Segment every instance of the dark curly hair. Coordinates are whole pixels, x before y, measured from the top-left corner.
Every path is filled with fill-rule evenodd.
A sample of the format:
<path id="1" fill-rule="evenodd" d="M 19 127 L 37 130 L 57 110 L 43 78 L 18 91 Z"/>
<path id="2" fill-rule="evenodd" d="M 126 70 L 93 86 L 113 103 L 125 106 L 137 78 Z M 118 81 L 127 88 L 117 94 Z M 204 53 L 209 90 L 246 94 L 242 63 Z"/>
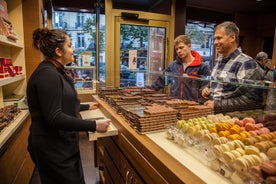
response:
<path id="1" fill-rule="evenodd" d="M 55 49 L 58 48 L 64 51 L 64 45 L 66 38 L 69 35 L 63 30 L 57 29 L 39 28 L 33 31 L 33 46 L 37 49 L 41 51 L 46 59 L 51 59 L 56 57 Z"/>

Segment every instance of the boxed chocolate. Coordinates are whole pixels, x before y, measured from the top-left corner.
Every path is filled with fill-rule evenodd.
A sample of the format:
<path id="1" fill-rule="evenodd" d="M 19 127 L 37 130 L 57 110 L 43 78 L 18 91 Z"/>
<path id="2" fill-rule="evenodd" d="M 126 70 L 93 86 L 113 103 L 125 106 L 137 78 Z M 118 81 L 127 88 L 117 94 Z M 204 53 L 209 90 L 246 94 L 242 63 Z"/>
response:
<path id="1" fill-rule="evenodd" d="M 11 64 L 12 65 L 7 65 L 9 75 L 12 77 L 16 75 L 17 74 L 15 69 L 13 65 Z"/>
<path id="2" fill-rule="evenodd" d="M 14 70 L 15 69 L 17 75 L 23 74 L 22 73 L 22 66 L 14 66 Z"/>
<path id="3" fill-rule="evenodd" d="M 0 0 L 0 17 L 5 17 L 3 18 L 8 19 L 7 4 L 5 0 Z"/>
<path id="4" fill-rule="evenodd" d="M 0 27 L 1 31 L 3 34 L 5 36 L 10 39 L 16 41 L 14 40 L 18 40 L 18 36 L 14 29 L 14 28 L 11 22 L 3 17 L 0 17 Z"/>
<path id="5" fill-rule="evenodd" d="M 6 66 L 0 66 L 0 78 L 5 78 L 10 76 L 8 71 L 8 67 Z"/>
<path id="6" fill-rule="evenodd" d="M 13 64 L 12 63 L 12 59 L 10 58 L 2 57 L 4 58 L 0 58 L 0 66 L 5 66 Z"/>
<path id="7" fill-rule="evenodd" d="M 0 65 L 3 69 L 2 68 L 2 73 L 4 72 L 8 72 L 9 76 L 11 76 L 11 77 L 17 74 L 17 72 L 15 68 L 12 63 L 12 59 L 10 58 L 0 58 Z"/>

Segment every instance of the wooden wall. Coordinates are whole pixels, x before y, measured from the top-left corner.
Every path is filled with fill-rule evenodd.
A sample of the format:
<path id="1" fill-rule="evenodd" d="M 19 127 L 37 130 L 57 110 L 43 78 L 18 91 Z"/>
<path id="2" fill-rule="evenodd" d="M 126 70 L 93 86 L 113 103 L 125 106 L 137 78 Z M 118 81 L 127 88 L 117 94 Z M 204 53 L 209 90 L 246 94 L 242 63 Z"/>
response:
<path id="1" fill-rule="evenodd" d="M 22 0 L 23 15 L 24 29 L 24 33 L 25 53 L 26 69 L 26 73 L 27 79 L 28 79 L 33 71 L 41 61 L 42 60 L 42 56 L 39 51 L 33 48 L 32 43 L 32 34 L 35 29 L 43 26 L 43 20 L 42 16 L 43 10 L 43 5 L 42 0 L 24 0 L 23 2 Z"/>

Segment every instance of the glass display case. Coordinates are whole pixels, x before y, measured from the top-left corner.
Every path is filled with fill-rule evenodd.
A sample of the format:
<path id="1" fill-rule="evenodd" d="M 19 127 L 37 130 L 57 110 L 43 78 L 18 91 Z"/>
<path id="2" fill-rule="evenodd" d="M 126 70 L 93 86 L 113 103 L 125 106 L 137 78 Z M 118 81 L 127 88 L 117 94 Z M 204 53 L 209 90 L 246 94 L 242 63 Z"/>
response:
<path id="1" fill-rule="evenodd" d="M 151 88 L 161 93 L 165 93 L 174 98 L 180 99 L 193 100 L 201 104 L 208 100 L 214 100 L 215 102 L 214 113 L 223 113 L 235 111 L 262 109 L 267 113 L 276 113 L 276 83 L 274 82 L 262 80 L 246 80 L 242 79 L 240 80 L 228 78 L 216 78 L 209 76 L 189 76 L 185 74 L 181 75 L 177 75 L 173 73 L 143 70 L 134 69 L 132 70 L 129 69 L 125 70 L 120 71 L 127 71 L 128 77 L 131 81 L 120 87 L 123 89 L 131 87 L 147 88 Z M 224 89 L 230 89 L 234 91 L 232 95 L 225 95 L 217 96 L 216 91 L 211 90 L 215 86 L 220 86 Z M 209 86 L 211 94 L 208 98 L 202 98 L 201 93 L 202 89 Z M 183 89 L 188 87 L 195 95 L 194 99 L 185 97 L 185 90 Z M 182 91 L 182 94 L 177 92 L 177 90 Z"/>
<path id="2" fill-rule="evenodd" d="M 135 76 L 141 72 L 147 80 L 152 76 L 158 79 L 162 79 L 160 83 L 167 90 L 155 90 L 153 87 L 156 81 L 144 80 L 145 87 L 135 86 L 130 86 L 117 88 L 113 87 L 100 88 L 98 95 L 95 99 L 105 108 L 104 110 L 109 113 L 115 118 L 119 114 L 118 118 L 121 125 L 127 124 L 127 130 L 140 139 L 139 134 L 145 135 L 164 150 L 168 154 L 184 165 L 183 171 L 186 174 L 190 172 L 203 179 L 204 183 L 213 183 L 218 181 L 221 183 L 269 183 L 270 179 L 276 176 L 267 173 L 264 166 L 274 164 L 270 161 L 275 160 L 276 116 L 276 83 L 268 81 L 256 80 L 239 80 L 228 78 L 215 78 L 208 76 L 199 76 L 177 75 L 171 73 L 139 71 L 132 70 L 132 75 Z M 185 83 L 190 85 L 194 89 L 198 89 L 198 97 L 203 87 L 209 86 L 213 87 L 220 84 L 224 89 L 231 89 L 234 93 L 230 95 L 226 95 L 216 96 L 216 91 L 211 89 L 211 95 L 205 100 L 214 100 L 214 107 L 205 105 L 205 102 L 195 101 L 173 97 L 170 88 L 176 81 L 181 85 Z M 150 142 L 145 140 L 143 135 L 143 145 Z M 139 163 L 135 162 L 135 167 L 140 168 Z M 121 140 L 121 134 L 118 134 L 119 138 L 115 140 Z M 209 173 L 206 177 L 201 173 Z M 136 131 L 129 130 L 129 126 Z M 260 176 L 260 172 L 267 174 Z M 133 154 L 130 150 L 127 154 Z M 148 149 L 142 149 L 138 151 L 143 151 Z M 149 161 L 153 160 L 151 155 Z M 146 158 L 148 154 L 143 154 Z M 121 143 L 116 144 L 120 147 Z"/>

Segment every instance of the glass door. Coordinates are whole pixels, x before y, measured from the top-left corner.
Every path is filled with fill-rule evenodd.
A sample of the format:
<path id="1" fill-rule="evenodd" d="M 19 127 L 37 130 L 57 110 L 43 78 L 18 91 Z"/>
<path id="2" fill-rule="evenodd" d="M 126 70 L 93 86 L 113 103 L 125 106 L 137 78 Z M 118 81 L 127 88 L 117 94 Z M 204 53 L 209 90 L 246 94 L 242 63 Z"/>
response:
<path id="1" fill-rule="evenodd" d="M 164 68 L 165 64 L 166 48 L 166 26 L 162 25 L 157 25 L 153 26 L 147 25 L 139 25 L 125 22 L 120 24 L 120 58 L 119 62 L 120 68 L 120 87 L 134 86 L 143 87 L 150 84 L 152 82 L 157 78 L 156 75 L 152 75 L 152 73 L 157 72 L 161 72 Z"/>

